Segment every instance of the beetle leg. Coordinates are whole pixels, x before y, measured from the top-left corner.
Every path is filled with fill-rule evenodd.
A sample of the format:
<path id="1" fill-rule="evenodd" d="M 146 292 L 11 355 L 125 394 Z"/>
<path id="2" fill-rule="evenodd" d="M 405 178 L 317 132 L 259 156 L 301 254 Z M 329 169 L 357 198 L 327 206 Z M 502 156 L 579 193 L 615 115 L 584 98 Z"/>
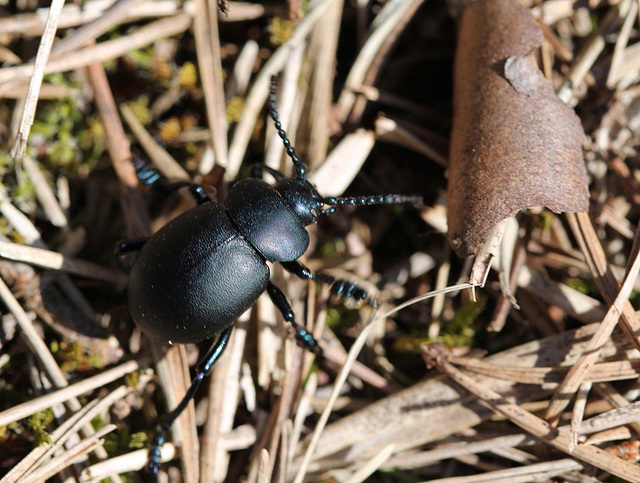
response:
<path id="1" fill-rule="evenodd" d="M 366 304 L 373 306 L 377 305 L 374 297 L 370 295 L 366 289 L 357 286 L 357 282 L 345 279 L 337 279 L 331 275 L 326 273 L 318 273 L 314 274 L 310 269 L 298 261 L 292 261 L 290 262 L 281 262 L 281 264 L 286 270 L 302 279 L 311 280 L 323 284 L 330 285 L 331 294 L 336 301 L 343 302 L 350 300 L 355 302 L 356 307 Z"/>
<path id="2" fill-rule="evenodd" d="M 168 182 L 167 178 L 151 165 L 140 159 L 135 159 L 133 162 L 139 181 L 152 188 L 163 192 L 167 194 L 187 186 L 189 190 L 198 204 L 212 201 L 207 195 L 204 190 L 200 185 L 186 181 Z"/>
<path id="3" fill-rule="evenodd" d="M 140 239 L 129 240 L 123 241 L 118 244 L 115 250 L 115 254 L 119 257 L 125 254 L 125 253 L 136 252 L 140 250 L 144 244 L 148 241 L 149 237 L 138 238 Z"/>
<path id="4" fill-rule="evenodd" d="M 153 475 L 157 475 L 161 463 L 160 458 L 161 454 L 160 450 L 165 441 L 165 436 L 175 421 L 186 408 L 189 403 L 195 396 L 197 390 L 205 377 L 209 376 L 214 365 L 222 355 L 228 344 L 233 329 L 233 325 L 223 331 L 197 366 L 195 376 L 190 386 L 182 400 L 172 411 L 165 415 L 156 427 L 149 451 L 149 460 L 147 467 Z"/>
<path id="5" fill-rule="evenodd" d="M 295 331 L 295 338 L 299 345 L 314 353 L 319 354 L 322 350 L 317 341 L 309 331 L 296 322 L 294 313 L 284 294 L 276 285 L 269 281 L 267 287 L 267 292 L 273 303 L 281 313 L 284 319 L 294 327 Z"/>
<path id="6" fill-rule="evenodd" d="M 149 237 L 145 237 L 137 239 L 123 241 L 118 243 L 114 251 L 114 253 L 116 260 L 120 267 L 123 271 L 128 273 L 131 268 L 130 264 L 127 264 L 123 258 L 126 253 L 137 252 L 142 249 L 145 243 L 148 241 Z"/>

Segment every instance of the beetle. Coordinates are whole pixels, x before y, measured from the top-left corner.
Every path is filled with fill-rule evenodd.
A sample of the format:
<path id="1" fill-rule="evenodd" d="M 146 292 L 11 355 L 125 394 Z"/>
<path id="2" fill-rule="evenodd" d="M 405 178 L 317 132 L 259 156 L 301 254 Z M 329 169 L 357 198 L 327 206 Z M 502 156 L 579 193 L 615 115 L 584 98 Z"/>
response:
<path id="1" fill-rule="evenodd" d="M 286 177 L 278 171 L 265 166 L 257 166 L 252 169 L 251 176 L 232 185 L 224 204 L 213 202 L 199 185 L 188 182 L 169 183 L 156 169 L 139 160 L 133 161 L 138 177 L 142 183 L 166 192 L 187 186 L 197 202 L 197 206 L 172 220 L 149 238 L 121 242 L 116 249 L 118 255 L 134 251 L 139 253 L 130 270 L 127 292 L 130 312 L 134 321 L 147 335 L 166 343 L 195 343 L 216 338 L 209 351 L 197 366 L 192 384 L 176 408 L 163 417 L 156 427 L 149 453 L 148 469 L 156 475 L 160 466 L 160 449 L 171 426 L 193 397 L 203 379 L 208 375 L 228 344 L 235 319 L 252 306 L 265 290 L 284 318 L 295 330 L 295 337 L 299 345 L 320 355 L 322 350 L 316 339 L 303 327 L 296 322 L 294 312 L 282 291 L 271 280 L 267 262 L 280 263 L 284 269 L 298 277 L 330 285 L 332 293 L 339 298 L 352 299 L 359 303 L 374 303 L 365 290 L 346 280 L 338 280 L 326 273 L 314 273 L 298 260 L 309 247 L 309 234 L 306 227 L 316 222 L 318 216 L 335 212 L 337 207 L 346 206 L 406 203 L 421 203 L 422 197 L 393 194 L 352 197 L 322 197 L 308 179 L 308 171 L 298 157 L 280 122 L 276 107 L 276 93 L 277 78 L 273 76 L 268 101 L 268 110 L 295 170 L 295 177 Z M 272 186 L 261 178 L 266 170 L 276 181 Z"/>

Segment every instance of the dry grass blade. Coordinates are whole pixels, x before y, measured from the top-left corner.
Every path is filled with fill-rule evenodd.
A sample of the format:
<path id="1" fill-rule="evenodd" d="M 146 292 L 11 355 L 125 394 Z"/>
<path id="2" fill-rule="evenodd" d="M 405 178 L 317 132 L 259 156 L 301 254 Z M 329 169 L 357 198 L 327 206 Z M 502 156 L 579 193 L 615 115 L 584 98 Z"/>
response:
<path id="1" fill-rule="evenodd" d="M 9 288 L 4 281 L 0 279 L 0 297 L 3 303 L 15 317 L 19 325 L 22 332 L 25 336 L 33 354 L 40 360 L 46 372 L 53 382 L 56 387 L 66 387 L 68 384 L 57 363 L 53 357 L 49 349 L 35 329 L 31 320 L 11 292 Z M 44 407 L 52 406 L 50 404 Z"/>
<path id="2" fill-rule="evenodd" d="M 322 163 L 326 157 L 329 144 L 330 126 L 326 121 L 330 119 L 331 101 L 333 87 L 332 83 L 333 75 L 325 75 L 334 71 L 336 63 L 336 53 L 340 31 L 343 8 L 343 2 L 336 2 L 332 3 L 326 14 L 314 30 L 311 41 L 311 54 L 314 61 L 314 71 L 322 74 L 316 75 L 313 80 L 314 84 L 311 90 L 311 102 L 309 118 L 312 122 L 310 129 L 310 139 L 308 153 L 308 164 L 314 168 Z"/>
<path id="3" fill-rule="evenodd" d="M 369 333 L 373 327 L 373 321 L 377 318 L 384 318 L 373 312 L 368 322 L 361 331 L 351 348 L 347 358 L 336 379 L 333 389 L 326 406 L 315 428 L 311 439 L 307 447 L 303 458 L 294 480 L 295 483 L 301 483 L 304 479 L 309 464 L 313 456 L 325 426 L 328 420 L 341 389 L 351 369 L 352 364 L 363 346 Z"/>
<path id="4" fill-rule="evenodd" d="M 222 167 L 226 167 L 227 143 L 227 126 L 225 114 L 225 103 L 223 83 L 223 72 L 221 62 L 221 53 L 218 26 L 217 4 L 212 0 L 195 0 L 194 28 L 197 48 L 198 62 L 205 100 L 208 123 L 216 164 Z M 214 166 L 201 167 L 201 173 L 208 173 Z"/>
<path id="5" fill-rule="evenodd" d="M 633 288 L 640 269 L 640 253 L 636 252 L 635 257 L 617 296 L 610 306 L 597 332 L 593 337 L 580 360 L 576 363 L 556 390 L 553 398 L 545 414 L 545 418 L 555 424 L 559 419 L 561 412 L 569 403 L 573 395 L 577 390 L 597 358 L 602 347 L 609 338 L 619 319 L 626 311 L 629 315 L 629 320 L 634 322 L 634 326 L 637 327 L 637 319 L 634 313 L 629 310 L 630 306 L 628 298 Z M 584 237 L 588 241 L 593 241 L 588 245 L 590 250 L 585 252 L 600 254 L 600 245 L 594 237 Z M 577 218 L 581 221 L 582 233 L 589 233 L 590 221 L 587 217 Z M 594 257 L 589 266 L 595 266 L 598 260 L 602 261 L 604 257 Z M 633 340 L 637 346 L 637 336 L 638 332 L 629 330 L 628 333 L 632 334 Z M 611 293 L 602 291 L 605 297 Z M 605 279 L 605 283 L 611 279 L 612 274 L 609 279 Z M 602 273 L 593 269 L 594 273 Z"/>
<path id="6" fill-rule="evenodd" d="M 376 120 L 375 129 L 376 137 L 379 141 L 394 143 L 408 148 L 424 155 L 446 168 L 448 165 L 448 157 L 442 153 L 446 150 L 443 146 L 430 144 L 421 139 L 414 134 L 391 119 L 382 115 Z"/>
<path id="7" fill-rule="evenodd" d="M 476 442 L 467 442 L 443 444 L 438 446 L 433 450 L 404 455 L 400 454 L 391 458 L 389 462 L 389 466 L 398 466 L 404 468 L 415 468 L 435 463 L 439 461 L 458 457 L 473 454 L 492 451 L 499 451 L 504 448 L 512 448 L 518 446 L 531 444 L 536 440 L 529 436 L 522 434 L 516 434 L 494 438 L 490 438 Z"/>
<path id="8" fill-rule="evenodd" d="M 55 36 L 59 16 L 65 0 L 54 0 L 49 10 L 44 32 L 40 42 L 40 47 L 33 67 L 29 66 L 30 71 L 28 75 L 30 78 L 29 90 L 25 99 L 23 113 L 21 123 L 15 143 L 11 151 L 12 156 L 17 159 L 21 159 L 25 153 L 28 139 L 34 120 L 36 108 L 45 68 Z"/>
<path id="9" fill-rule="evenodd" d="M 432 354 L 424 354 L 429 363 L 435 361 L 440 369 L 460 385 L 488 404 L 496 411 L 500 412 L 512 422 L 544 442 L 566 453 L 583 461 L 629 481 L 640 481 L 640 468 L 622 459 L 616 457 L 594 446 L 578 445 L 572 448 L 571 439 L 568 433 L 554 428 L 545 421 L 526 411 L 516 404 L 510 403 L 496 392 L 491 390 L 454 368 L 442 355 Z"/>
<path id="10" fill-rule="evenodd" d="M 451 356 L 449 360 L 451 363 L 465 368 L 466 370 L 491 377 L 527 384 L 540 384 L 560 383 L 569 371 L 570 367 L 507 367 L 489 364 L 477 359 Z M 640 371 L 640 360 L 608 362 L 594 364 L 584 379 L 585 382 L 602 382 L 637 378 Z"/>
<path id="11" fill-rule="evenodd" d="M 120 111 L 123 118 L 135 136 L 138 142 L 142 146 L 153 163 L 160 171 L 163 174 L 169 178 L 182 179 L 187 180 L 189 177 L 188 173 L 172 158 L 170 154 L 157 143 L 140 122 L 130 108 L 126 105 L 120 105 Z"/>
<path id="12" fill-rule="evenodd" d="M 229 461 L 229 449 L 223 443 L 225 437 L 229 436 L 233 428 L 233 423 L 238 405 L 242 359 L 246 337 L 246 323 L 239 323 L 234 332 L 230 344 L 230 354 L 216 365 L 212 374 L 213 380 L 209 387 L 209 405 L 207 413 L 211 415 L 206 422 L 202 439 L 202 448 L 200 460 L 200 468 L 201 478 L 205 481 L 221 481 L 227 476 Z M 255 432 L 252 439 L 250 436 L 251 443 L 255 443 Z"/>
<path id="13" fill-rule="evenodd" d="M 103 386 L 138 369 L 138 364 L 134 361 L 130 361 L 97 375 L 27 402 L 13 407 L 0 413 L 0 425 L 4 426 L 11 423 L 59 403 L 68 401 L 78 396 Z"/>
<path id="14" fill-rule="evenodd" d="M 94 46 L 86 47 L 64 57 L 64 58 L 51 60 L 43 69 L 43 74 L 69 71 L 98 62 L 105 62 L 119 57 L 133 49 L 144 47 L 160 39 L 176 35 L 183 32 L 190 27 L 192 19 L 189 15 L 184 14 L 166 19 L 160 20 L 141 28 L 127 37 L 104 42 Z M 10 81 L 30 79 L 33 68 L 30 64 L 0 69 L 0 96 L 3 88 L 1 84 Z"/>
<path id="15" fill-rule="evenodd" d="M 132 390 L 121 386 L 102 399 L 97 399 L 89 403 L 79 411 L 73 415 L 51 434 L 51 443 L 47 446 L 40 446 L 36 448 L 26 457 L 9 471 L 0 481 L 2 483 L 11 483 L 19 481 L 32 473 L 38 468 L 42 461 L 54 454 L 67 440 L 67 439 L 78 431 L 80 426 L 86 424 L 98 414 L 104 411 L 116 401 L 122 398 Z"/>
<path id="16" fill-rule="evenodd" d="M 107 135 L 107 148 L 109 151 L 114 168 L 119 178 L 125 186 L 133 188 L 137 186 L 138 182 L 134 168 L 131 162 L 131 153 L 118 112 L 115 101 L 111 92 L 105 70 L 101 64 L 90 64 L 87 68 L 87 74 L 91 83 L 95 96 L 95 100 Z"/>
<path id="17" fill-rule="evenodd" d="M 359 483 L 364 481 L 369 477 L 377 470 L 386 463 L 393 453 L 394 451 L 394 445 L 392 444 L 387 446 L 355 472 L 351 476 L 345 483 Z"/>
<path id="18" fill-rule="evenodd" d="M 186 392 L 191 381 L 186 351 L 184 345 L 176 345 L 168 349 L 164 348 L 160 342 L 154 340 L 154 355 L 157 362 L 157 371 L 167 403 L 167 407 L 171 410 L 177 406 Z M 182 448 L 182 456 L 181 460 L 183 471 L 183 477 L 185 481 L 194 482 L 199 480 L 199 442 L 198 440 L 194 404 L 192 400 L 185 410 L 174 423 L 171 429 L 174 443 Z"/>
<path id="19" fill-rule="evenodd" d="M 67 257 L 59 253 L 48 250 L 7 242 L 0 241 L 0 257 L 6 259 L 25 263 L 44 268 L 61 271 L 93 279 L 100 280 L 123 287 L 126 283 L 126 276 L 120 271 L 100 266 L 94 263 Z"/>
<path id="20" fill-rule="evenodd" d="M 606 258 L 604 251 L 591 221 L 587 214 L 575 213 L 566 214 L 573 233 L 581 248 L 588 266 L 600 291 L 608 304 L 612 304 L 617 294 L 619 285 Z M 640 349 L 640 321 L 629 301 L 625 301 L 621 315 L 621 326 L 626 332 L 633 343 Z M 636 230 L 635 239 L 640 241 L 640 231 Z M 631 283 L 635 283 L 636 279 L 631 277 Z"/>
<path id="21" fill-rule="evenodd" d="M 120 3 L 127 7 L 126 3 L 113 0 L 95 0 L 86 3 L 83 7 L 73 4 L 68 4 L 63 7 L 58 24 L 58 29 L 64 29 L 81 26 L 89 22 L 102 18 L 107 10 L 115 6 L 120 9 Z M 131 22 L 139 19 L 172 16 L 185 12 L 193 15 L 194 9 L 193 1 L 164 0 L 160 2 L 153 0 L 147 0 L 131 8 L 125 8 L 126 16 L 122 21 Z M 0 30 L 8 35 L 38 36 L 42 34 L 45 23 L 41 13 L 27 13 L 0 18 Z M 230 22 L 262 17 L 269 12 L 277 12 L 277 8 L 256 3 L 236 2 L 230 2 L 231 10 L 225 21 Z"/>
<path id="22" fill-rule="evenodd" d="M 62 209 L 48 183 L 34 160 L 27 156 L 23 156 L 22 162 L 33 184 L 42 207 L 52 224 L 59 227 L 67 227 L 67 219 Z"/>
<path id="23" fill-rule="evenodd" d="M 96 483 L 113 476 L 134 471 L 139 471 L 144 469 L 148 461 L 148 450 L 141 449 L 94 464 L 83 470 L 79 480 L 82 483 Z M 176 455 L 176 450 L 173 444 L 167 443 L 162 447 L 160 461 L 165 462 L 173 460 Z"/>
<path id="24" fill-rule="evenodd" d="M 337 114 L 339 122 L 344 123 L 354 107 L 357 100 L 354 90 L 358 90 L 368 81 L 373 83 L 373 79 L 368 78 L 373 67 L 379 67 L 379 60 L 391 46 L 402 28 L 420 6 L 423 0 L 413 0 L 405 2 L 391 2 L 386 5 L 386 11 L 379 16 L 385 20 L 378 23 L 370 33 L 367 40 L 360 50 L 358 56 L 351 67 L 343 90 L 337 103 Z"/>
<path id="25" fill-rule="evenodd" d="M 577 431 L 581 434 L 588 434 L 636 422 L 640 419 L 640 404 L 635 403 L 621 408 L 612 410 L 598 415 L 581 423 Z"/>
<path id="26" fill-rule="evenodd" d="M 352 182 L 355 177 L 368 157 L 375 143 L 375 139 L 372 132 L 361 130 L 344 137 L 340 143 L 335 147 L 317 170 L 315 170 L 311 177 L 312 182 L 317 186 L 320 191 L 328 196 L 340 196 Z M 349 160 L 345 170 L 345 159 Z"/>
<path id="27" fill-rule="evenodd" d="M 544 209 L 520 211 L 494 233 L 502 241 L 473 259 L 458 260 L 447 239 L 447 213 L 455 203 L 446 195 L 452 118 L 452 69 L 458 33 L 469 33 L 457 10 L 461 2 L 293 0 L 268 5 L 207 0 L 87 0 L 82 4 L 38 8 L 28 1 L 0 2 L 0 294 L 8 308 L 0 316 L 0 454 L 0 483 L 73 477 L 82 482 L 144 480 L 154 426 L 184 395 L 209 341 L 165 349 L 136 327 L 128 310 L 138 288 L 122 289 L 143 238 L 195 203 L 190 189 L 175 181 L 195 181 L 223 208 L 237 178 L 257 174 L 252 165 L 263 163 L 288 175 L 293 165 L 269 115 L 267 101 L 272 74 L 278 75 L 276 102 L 280 121 L 320 196 L 346 197 L 335 210 L 307 227 L 310 243 L 300 263 L 349 282 L 332 286 L 305 281 L 276 263 L 268 264 L 271 282 L 282 290 L 298 324 L 310 329 L 322 349 L 320 355 L 299 350 L 291 330 L 266 293 L 235 322 L 229 346 L 161 447 L 159 481 L 444 481 L 448 482 L 603 481 L 616 477 L 638 482 L 640 324 L 635 309 L 640 249 L 640 129 L 640 38 L 637 0 L 587 2 L 540 0 L 522 14 L 543 32 L 514 57 L 488 66 L 498 84 L 532 102 L 531 66 L 541 65 L 534 77 L 569 100 L 576 113 L 567 124 L 581 124 L 587 140 L 577 151 L 589 184 L 589 213 L 559 217 Z M 196 270 L 202 257 L 190 257 L 192 246 L 209 238 L 191 237 L 183 228 L 168 259 L 175 272 L 194 274 L 161 299 L 194 295 L 218 270 Z M 505 115 L 480 141 L 501 139 L 505 124 L 518 132 L 516 147 L 536 141 L 548 146 L 551 136 L 536 134 L 537 122 L 512 123 Z M 19 164 L 8 155 L 24 118 L 26 95 L 38 100 L 25 158 Z M 58 16 L 51 53 L 41 73 L 32 74 L 46 18 Z M 453 376 L 426 367 L 419 348 L 436 343 L 450 349 L 442 368 Z M 389 193 L 422 197 L 425 205 L 359 206 L 382 200 L 368 196 Z M 340 289 L 368 291 L 376 310 L 341 301 Z M 163 192 L 151 169 L 136 174 L 133 159 L 147 161 L 168 179 L 170 193 Z M 551 156 L 549 182 L 565 179 L 561 154 Z M 497 184 L 500 194 L 511 200 L 510 182 L 532 191 L 516 174 Z M 118 425 L 118 431 L 100 439 L 87 422 L 92 421 Z M 234 269 L 227 279 L 231 297 L 248 285 Z M 484 96 L 482 81 L 469 93 L 472 102 Z M 505 19 L 496 13 L 487 28 L 495 32 Z M 478 153 L 480 142 L 468 136 L 467 153 Z M 264 181 L 273 186 L 279 177 L 264 168 Z M 461 109 L 478 125 L 467 101 Z M 585 201 L 586 191 L 564 186 Z M 480 69 L 471 69 L 466 79 L 477 80 Z M 199 323 L 178 315 L 175 324 Z M 462 218 L 472 214 L 463 202 Z M 114 259 L 115 246 L 126 252 Z"/>
<path id="28" fill-rule="evenodd" d="M 128 16 L 131 10 L 135 10 L 136 4 L 141 3 L 142 0 L 121 0 L 116 2 L 107 10 L 93 21 L 76 30 L 73 34 L 58 42 L 54 47 L 52 51 L 52 56 L 58 57 L 65 53 L 71 52 L 84 46 L 92 44 L 100 36 L 117 25 Z"/>
<path id="29" fill-rule="evenodd" d="M 25 483 L 36 483 L 45 481 L 72 465 L 76 461 L 87 456 L 90 452 L 95 451 L 97 446 L 103 443 L 98 440 L 117 428 L 116 424 L 109 424 L 100 429 L 90 436 L 65 451 L 62 452 L 50 461 L 34 472 L 25 479 Z"/>
<path id="30" fill-rule="evenodd" d="M 613 31 L 621 19 L 627 15 L 633 0 L 625 0 L 612 7 L 596 32 L 578 54 L 567 75 L 567 79 L 558 91 L 558 96 L 567 103 L 573 94 L 573 90 L 583 82 L 585 76 L 605 47 L 605 42 L 604 37 Z"/>
<path id="31" fill-rule="evenodd" d="M 523 467 L 505 470 L 491 471 L 482 474 L 465 477 L 456 477 L 431 480 L 431 483 L 481 483 L 485 482 L 496 483 L 525 483 L 537 481 L 546 481 L 552 478 L 560 476 L 566 473 L 583 469 L 585 466 L 571 459 L 564 459 L 558 461 L 528 465 Z"/>

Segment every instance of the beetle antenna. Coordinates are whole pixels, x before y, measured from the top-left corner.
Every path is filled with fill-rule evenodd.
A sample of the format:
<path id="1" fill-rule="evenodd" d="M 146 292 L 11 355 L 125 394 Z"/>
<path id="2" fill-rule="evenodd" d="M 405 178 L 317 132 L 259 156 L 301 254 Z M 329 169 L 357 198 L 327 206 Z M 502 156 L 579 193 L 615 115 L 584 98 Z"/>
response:
<path id="1" fill-rule="evenodd" d="M 276 90 L 278 77 L 274 75 L 271 78 L 271 85 L 268 100 L 268 107 L 270 115 L 274 122 L 277 131 L 284 144 L 287 154 L 294 164 L 298 178 L 306 179 L 308 175 L 307 171 L 303 163 L 299 160 L 291 143 L 285 131 L 282 127 L 276 107 Z"/>
<path id="2" fill-rule="evenodd" d="M 365 206 L 389 204 L 399 204 L 404 203 L 421 204 L 423 200 L 422 196 L 393 194 L 389 194 L 385 195 L 374 195 L 354 197 L 326 197 L 321 200 L 326 205 L 330 205 L 330 207 L 320 210 L 320 214 L 330 214 L 337 211 L 337 207 L 350 206 Z"/>

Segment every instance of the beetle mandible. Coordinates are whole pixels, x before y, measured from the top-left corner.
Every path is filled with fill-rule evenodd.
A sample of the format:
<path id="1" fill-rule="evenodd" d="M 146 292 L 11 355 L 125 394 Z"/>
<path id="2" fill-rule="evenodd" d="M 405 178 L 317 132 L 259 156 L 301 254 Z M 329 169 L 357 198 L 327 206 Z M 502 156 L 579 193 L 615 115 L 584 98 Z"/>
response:
<path id="1" fill-rule="evenodd" d="M 313 352 L 321 354 L 321 348 L 315 338 L 295 321 L 294 313 L 283 292 L 271 280 L 267 261 L 280 263 L 284 269 L 301 278 L 331 285 L 332 292 L 340 298 L 372 303 L 367 292 L 355 284 L 324 273 L 315 274 L 298 260 L 309 247 L 309 235 L 305 227 L 316 222 L 318 216 L 335 212 L 336 207 L 350 205 L 368 205 L 422 202 L 422 197 L 392 194 L 354 197 L 323 197 L 307 179 L 307 170 L 296 154 L 279 120 L 275 95 L 277 80 L 274 75 L 268 100 L 269 113 L 296 171 L 295 177 L 286 177 L 281 173 L 265 166 L 257 166 L 252 171 L 252 177 L 238 182 L 231 187 L 223 205 L 213 202 L 199 185 L 187 182 L 167 183 L 165 178 L 144 162 L 136 160 L 134 164 L 139 180 L 147 185 L 167 192 L 187 186 L 199 205 L 174 219 L 149 238 L 121 242 L 116 253 L 139 252 L 129 274 L 128 291 L 129 307 L 133 320 L 147 334 L 166 343 L 192 343 L 217 338 L 209 351 L 198 365 L 192 384 L 178 406 L 165 416 L 157 426 L 150 447 L 148 469 L 156 475 L 160 466 L 160 449 L 172 424 L 193 398 L 202 380 L 208 375 L 228 344 L 235 319 L 252 306 L 265 290 L 286 321 L 294 327 L 297 343 Z M 261 179 L 265 170 L 276 180 L 272 186 Z"/>

